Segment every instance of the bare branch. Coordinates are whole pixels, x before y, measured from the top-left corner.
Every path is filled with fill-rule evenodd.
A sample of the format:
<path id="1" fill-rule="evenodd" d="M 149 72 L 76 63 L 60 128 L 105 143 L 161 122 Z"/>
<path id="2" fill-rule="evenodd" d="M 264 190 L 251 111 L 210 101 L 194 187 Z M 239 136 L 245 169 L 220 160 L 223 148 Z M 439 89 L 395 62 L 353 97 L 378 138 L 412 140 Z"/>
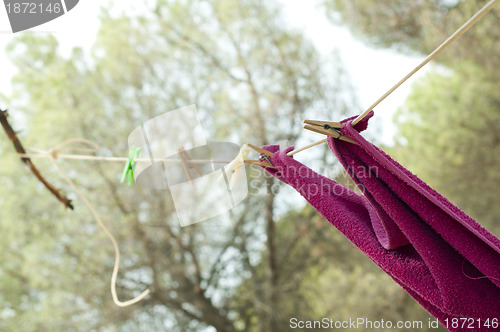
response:
<path id="1" fill-rule="evenodd" d="M 70 199 L 61 194 L 59 190 L 58 190 L 49 183 L 46 180 L 41 174 L 32 162 L 30 158 L 22 157 L 20 158 L 30 169 L 33 173 L 56 198 L 64 204 L 66 208 L 74 209 Z M 13 143 L 14 147 L 19 154 L 25 154 L 26 152 L 18 138 L 15 132 L 9 123 L 7 119 L 8 116 L 7 111 L 0 110 L 0 122 L 9 138 Z"/>

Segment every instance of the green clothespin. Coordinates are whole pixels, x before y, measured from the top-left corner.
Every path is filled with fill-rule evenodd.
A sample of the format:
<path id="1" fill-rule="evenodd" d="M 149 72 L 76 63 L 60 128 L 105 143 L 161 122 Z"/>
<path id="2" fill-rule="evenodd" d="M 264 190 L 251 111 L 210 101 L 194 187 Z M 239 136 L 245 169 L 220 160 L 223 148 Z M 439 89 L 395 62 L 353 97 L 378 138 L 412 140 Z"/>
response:
<path id="1" fill-rule="evenodd" d="M 129 153 L 129 157 L 127 162 L 122 173 L 121 181 L 119 182 L 123 183 L 127 178 L 128 176 L 128 186 L 132 185 L 134 178 L 133 173 L 136 163 L 135 158 L 138 158 L 139 154 L 140 154 L 141 148 L 137 148 L 133 145 L 130 149 Z"/>

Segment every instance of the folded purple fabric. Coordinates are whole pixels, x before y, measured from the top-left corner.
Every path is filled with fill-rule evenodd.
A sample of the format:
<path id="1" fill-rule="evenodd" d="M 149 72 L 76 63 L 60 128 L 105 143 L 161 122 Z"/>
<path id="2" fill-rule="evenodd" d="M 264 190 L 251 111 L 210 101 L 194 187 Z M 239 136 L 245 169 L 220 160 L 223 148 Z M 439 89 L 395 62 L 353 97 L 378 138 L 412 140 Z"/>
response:
<path id="1" fill-rule="evenodd" d="M 456 329 L 452 324 L 452 318 L 467 318 L 475 320 L 468 331 L 491 331 L 500 329 L 490 322 L 500 320 L 500 240 L 426 184 L 360 135 L 359 131 L 366 129 L 370 115 L 354 127 L 350 124 L 353 118 L 346 119 L 341 130 L 342 134 L 353 139 L 357 145 L 329 137 L 328 144 L 363 193 L 360 195 L 328 178 L 320 175 L 285 154 L 294 148 L 292 146 L 281 152 L 276 145 L 263 147 L 275 154 L 271 159 L 275 169 L 265 168 L 268 172 L 297 190 L 310 204 L 398 283 L 427 310 L 451 331 L 462 331 L 462 320 Z"/>

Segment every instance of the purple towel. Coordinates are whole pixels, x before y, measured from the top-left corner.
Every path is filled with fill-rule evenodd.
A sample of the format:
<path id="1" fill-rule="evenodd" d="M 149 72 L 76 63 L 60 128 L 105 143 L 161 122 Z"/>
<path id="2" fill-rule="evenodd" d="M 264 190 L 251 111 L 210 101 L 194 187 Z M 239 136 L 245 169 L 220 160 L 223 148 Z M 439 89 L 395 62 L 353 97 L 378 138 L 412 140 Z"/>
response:
<path id="1" fill-rule="evenodd" d="M 346 170 L 364 194 L 360 195 L 328 178 L 320 175 L 285 154 L 294 148 L 292 146 L 281 152 L 277 145 L 263 147 L 275 154 L 270 160 L 276 168 L 266 170 L 280 180 L 292 186 L 319 212 L 398 283 L 427 310 L 451 331 L 464 330 L 460 320 L 458 327 L 452 326 L 452 318 L 468 318 L 473 331 L 500 330 L 497 326 L 490 323 L 500 320 L 500 240 L 485 229 L 421 180 L 362 137 L 358 132 L 366 129 L 371 114 L 353 128 L 352 117 L 343 121 L 342 134 L 353 139 L 358 145 L 331 138 L 327 142 Z"/>

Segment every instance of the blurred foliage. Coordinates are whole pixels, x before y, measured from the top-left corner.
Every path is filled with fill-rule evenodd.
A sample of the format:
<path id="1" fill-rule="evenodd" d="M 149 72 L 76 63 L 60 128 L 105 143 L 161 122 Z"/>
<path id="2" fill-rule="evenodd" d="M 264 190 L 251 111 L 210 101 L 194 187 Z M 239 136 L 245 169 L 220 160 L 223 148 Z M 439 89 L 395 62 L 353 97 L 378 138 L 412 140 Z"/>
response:
<path id="1" fill-rule="evenodd" d="M 112 304 L 109 284 L 114 258 L 111 245 L 81 201 L 75 199 L 75 211 L 66 211 L 21 164 L 7 138 L 0 140 L 2 197 L 0 204 L 0 229 L 5 236 L 0 243 L 0 330 L 5 331 L 211 331 L 238 331 L 256 327 L 261 331 L 277 330 L 273 311 L 282 292 L 291 291 L 288 285 L 277 284 L 278 277 L 293 280 L 292 276 L 307 272 L 314 263 L 302 260 L 286 269 L 291 258 L 282 252 L 279 242 L 296 233 L 280 236 L 274 228 L 278 194 L 270 191 L 274 184 L 273 178 L 263 176 L 262 169 L 248 168 L 253 185 L 247 201 L 226 215 L 180 229 L 169 192 L 124 186 L 118 183 L 123 164 L 67 160 L 57 161 L 94 205 L 120 245 L 122 260 L 118 277 L 118 298 L 126 301 L 148 287 L 152 293 L 143 301 L 128 308 L 119 308 Z M 101 28 L 91 53 L 75 48 L 68 57 L 62 56 L 55 36 L 23 33 L 10 44 L 7 51 L 19 72 L 13 80 L 13 92 L 8 101 L 12 124 L 25 146 L 47 149 L 68 138 L 83 137 L 99 143 L 101 156 L 127 155 L 126 137 L 134 128 L 150 118 L 185 105 L 196 104 L 208 138 L 258 144 L 273 143 L 285 138 L 295 142 L 302 132 L 301 122 L 310 112 L 320 119 L 329 116 L 341 118 L 351 104 L 346 101 L 350 96 L 342 66 L 338 61 L 325 63 L 302 33 L 287 27 L 277 4 L 261 1 L 159 1 L 147 10 L 114 15 L 111 9 L 101 13 Z M 47 160 L 34 161 L 50 182 L 76 198 Z M 260 319 L 242 327 L 238 318 L 251 305 Z M 262 280 L 241 292 L 238 285 L 245 280 Z M 303 245 L 300 237 L 289 249 Z M 291 315 L 284 307 L 282 315 Z"/>
<path id="2" fill-rule="evenodd" d="M 363 316 L 372 320 L 420 320 L 425 323 L 430 316 L 413 299 L 312 209 L 286 200 L 287 191 L 261 170 L 248 167 L 252 186 L 247 202 L 224 216 L 180 229 L 169 193 L 118 185 L 122 165 L 72 161 L 57 161 L 88 197 L 119 241 L 123 259 L 118 279 L 118 297 L 125 301 L 149 287 L 153 293 L 143 301 L 129 308 L 118 308 L 112 303 L 108 285 L 113 262 L 112 247 L 82 203 L 76 200 L 76 212 L 65 211 L 20 163 L 7 139 L 0 140 L 2 198 L 0 202 L 0 229 L 5 236 L 0 243 L 0 331 L 47 331 L 288 331 L 290 318 L 312 320 L 326 317 L 341 320 Z M 337 58 L 327 64 L 300 31 L 288 28 L 276 3 L 255 0 L 222 1 L 157 0 L 148 11 L 113 15 L 111 10 L 102 11 L 99 35 L 91 54 L 75 48 L 69 57 L 61 57 L 55 37 L 24 33 L 7 50 L 20 73 L 13 79 L 14 91 L 9 100 L 13 125 L 24 124 L 20 137 L 26 146 L 49 147 L 77 135 L 100 143 L 100 155 L 127 155 L 126 136 L 139 124 L 166 111 L 196 103 L 207 137 L 240 143 L 269 144 L 284 139 L 296 142 L 302 133 L 301 125 L 303 118 L 342 118 L 351 109 L 349 83 Z M 498 34 L 493 28 L 495 12 L 486 16 L 477 26 L 437 60 L 450 67 L 430 75 L 418 84 L 396 120 L 400 126 L 399 144 L 390 151 L 398 160 L 498 234 L 495 223 L 498 174 L 495 170 L 499 103 L 495 90 L 498 76 L 496 51 Z M 396 46 L 407 51 L 427 52 L 465 21 L 482 2 L 427 1 L 345 2 L 333 0 L 325 3 L 332 18 L 340 17 L 359 34 L 379 46 Z M 50 181 L 75 197 L 46 160 L 34 161 Z M 471 47 L 458 46 L 469 39 Z"/>
<path id="3" fill-rule="evenodd" d="M 433 0 L 429 1 L 411 0 L 392 0 L 386 1 L 364 0 L 353 1 L 331 0 L 322 0 L 324 7 L 331 20 L 344 23 L 358 36 L 370 44 L 381 47 L 393 47 L 401 51 L 412 52 L 422 54 L 429 54 L 488 2 L 487 0 L 472 1 L 456 0 Z M 469 30 L 453 43 L 434 60 L 445 64 L 460 66 L 463 60 L 476 63 L 483 67 L 494 75 L 495 79 L 500 79 L 500 30 L 498 24 L 500 13 L 500 8 L 497 4 Z"/>

